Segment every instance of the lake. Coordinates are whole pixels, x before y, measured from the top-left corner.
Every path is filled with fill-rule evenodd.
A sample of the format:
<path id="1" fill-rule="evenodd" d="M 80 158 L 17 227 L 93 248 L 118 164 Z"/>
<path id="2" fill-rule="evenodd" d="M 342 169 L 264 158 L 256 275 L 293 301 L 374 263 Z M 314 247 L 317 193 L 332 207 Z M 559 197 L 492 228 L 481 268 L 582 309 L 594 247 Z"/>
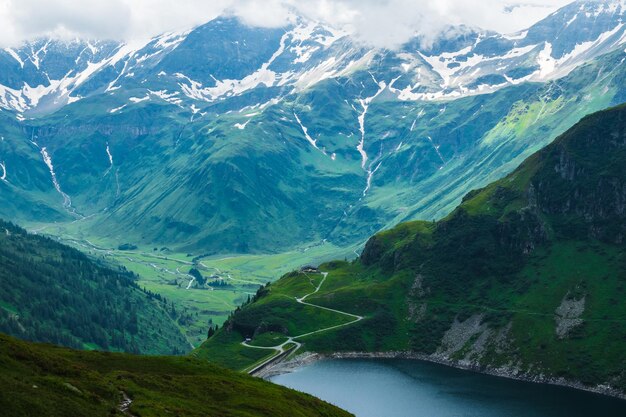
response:
<path id="1" fill-rule="evenodd" d="M 352 359 L 319 361 L 290 373 L 270 378 L 273 382 L 311 394 L 351 412 L 359 417 L 597 417 L 626 416 L 626 401 L 562 387 L 530 383 L 485 375 L 420 361 L 393 359 L 384 360 Z"/>

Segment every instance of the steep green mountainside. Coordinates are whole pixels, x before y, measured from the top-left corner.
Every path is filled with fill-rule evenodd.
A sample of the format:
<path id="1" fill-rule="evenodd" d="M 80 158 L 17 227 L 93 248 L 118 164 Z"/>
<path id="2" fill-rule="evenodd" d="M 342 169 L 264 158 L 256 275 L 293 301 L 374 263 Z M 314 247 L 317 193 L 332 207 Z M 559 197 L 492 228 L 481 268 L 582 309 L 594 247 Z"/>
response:
<path id="1" fill-rule="evenodd" d="M 158 295 L 142 291 L 138 287 L 132 274 L 124 271 L 116 271 L 100 265 L 78 251 L 47 238 L 29 234 L 24 230 L 12 224 L 0 220 L 0 331 L 28 340 L 54 343 L 75 348 L 111 350 L 157 354 L 179 354 L 188 351 L 190 346 L 171 317 L 170 305 Z"/>
<path id="2" fill-rule="evenodd" d="M 408 222 L 370 238 L 360 258 L 353 262 L 330 262 L 320 267 L 329 274 L 320 286 L 320 274 L 291 273 L 264 290 L 262 296 L 233 315 L 221 330 L 197 351 L 201 356 L 238 367 L 243 366 L 241 339 L 247 337 L 257 338 L 269 330 L 291 336 L 307 350 L 321 352 L 359 351 L 363 352 L 408 351 L 426 358 L 540 380 L 564 379 L 591 387 L 607 384 L 623 395 L 626 391 L 626 262 L 626 105 L 589 115 L 545 148 L 530 157 L 510 175 L 482 189 L 468 193 L 458 208 L 439 222 Z M 232 359 L 220 353 L 227 349 L 235 353 Z M 316 315 L 323 314 L 329 316 L 319 325 Z M 298 299 L 309 293 L 306 307 Z M 354 315 L 346 326 L 347 313 Z M 322 331 L 307 335 L 314 328 Z"/>
<path id="3" fill-rule="evenodd" d="M 620 64 L 625 54 L 621 49 L 577 69 L 564 78 L 544 83 L 522 83 L 487 94 L 446 101 L 401 101 L 384 89 L 364 112 L 360 102 L 377 94 L 380 87 L 366 70 L 358 70 L 334 80 L 323 81 L 307 90 L 267 106 L 226 110 L 221 102 L 206 104 L 198 115 L 149 99 L 110 115 L 104 98 L 85 99 L 47 117 L 22 122 L 21 131 L 0 133 L 8 139 L 0 143 L 0 155 L 17 155 L 26 162 L 6 160 L 7 181 L 0 183 L 0 189 L 49 206 L 56 221 L 61 217 L 81 221 L 52 225 L 47 233 L 104 240 L 111 248 L 128 241 L 141 246 L 157 245 L 195 254 L 272 253 L 324 241 L 346 247 L 363 243 L 371 235 L 403 220 L 439 218 L 448 214 L 468 191 L 498 179 L 587 114 L 623 102 L 626 66 Z M 14 209 L 9 212 L 24 224 L 49 223 L 48 214 Z M 41 156 L 43 147 L 50 158 L 60 192 L 56 190 Z M 301 125 L 316 142 L 319 150 L 308 142 Z M 358 150 L 362 140 L 367 163 Z M 27 175 L 15 171 L 18 167 L 31 173 Z"/>
<path id="4" fill-rule="evenodd" d="M 273 254 L 328 242 L 352 252 L 376 232 L 406 220 L 442 218 L 458 204 L 465 193 L 502 177 L 585 115 L 625 101 L 625 5 L 616 0 L 607 8 L 603 1 L 573 2 L 514 36 L 459 27 L 429 45 L 417 36 L 395 50 L 368 47 L 345 32 L 302 17 L 282 28 L 254 28 L 233 17 L 221 17 L 184 32 L 163 34 L 141 44 L 126 45 L 116 42 L 38 40 L 0 53 L 0 216 L 34 227 L 49 225 L 48 233 L 92 241 L 99 238 L 109 249 L 128 242 L 146 248 L 166 246 L 182 254 Z"/>
<path id="5" fill-rule="evenodd" d="M 246 417 L 257 416 L 285 417 L 326 416 L 349 416 L 350 414 L 311 396 L 228 370 L 188 357 L 151 357 L 112 353 L 75 351 L 59 347 L 22 342 L 0 334 L 0 407 L 3 415 L 15 417 L 26 416 L 92 417 L 101 416 L 234 416 Z"/>

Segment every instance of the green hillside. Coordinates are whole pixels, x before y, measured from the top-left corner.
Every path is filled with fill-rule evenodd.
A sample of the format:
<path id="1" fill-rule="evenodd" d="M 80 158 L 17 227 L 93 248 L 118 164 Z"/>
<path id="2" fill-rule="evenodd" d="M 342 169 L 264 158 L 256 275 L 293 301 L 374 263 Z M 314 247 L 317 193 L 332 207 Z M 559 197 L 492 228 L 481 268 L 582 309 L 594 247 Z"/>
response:
<path id="1" fill-rule="evenodd" d="M 408 222 L 370 238 L 360 258 L 353 262 L 330 262 L 320 268 L 330 274 L 314 294 L 318 275 L 293 273 L 270 285 L 264 295 L 232 316 L 222 329 L 198 350 L 198 354 L 237 368 L 245 366 L 245 348 L 239 344 L 243 337 L 257 338 L 269 329 L 294 337 L 315 327 L 322 331 L 293 339 L 303 345 L 301 350 L 324 352 L 349 351 L 408 351 L 435 360 L 544 380 L 562 378 L 592 386 L 608 384 L 624 394 L 626 385 L 626 306 L 623 302 L 626 289 L 626 105 L 588 116 L 545 148 L 530 157 L 510 175 L 482 189 L 468 193 L 459 207 L 439 222 Z M 334 329 L 329 323 L 345 324 L 347 312 L 365 318 Z M 329 317 L 321 324 L 311 312 L 321 313 L 318 306 L 336 311 L 322 310 Z M 295 300 L 310 292 L 308 310 Z M 228 349 L 238 354 L 231 358 L 219 353 Z"/>
<path id="2" fill-rule="evenodd" d="M 159 295 L 141 290 L 135 282 L 135 276 L 123 270 L 115 271 L 96 263 L 81 252 L 44 237 L 29 234 L 24 230 L 12 224 L 0 220 L 0 331 L 28 340 L 53 343 L 80 349 L 93 349 L 161 354 L 179 354 L 190 350 L 190 345 L 185 339 L 173 319 L 172 306 Z"/>
<path id="3" fill-rule="evenodd" d="M 440 218 L 450 213 L 466 192 L 502 177 L 585 115 L 622 102 L 626 69 L 620 64 L 624 53 L 617 50 L 580 67 L 564 78 L 544 83 L 522 83 L 487 94 L 474 95 L 450 101 L 403 101 L 386 92 L 373 101 L 366 116 L 365 143 L 373 170 L 378 166 L 366 193 L 367 177 L 359 152 L 361 100 L 376 93 L 378 87 L 366 69 L 338 78 L 344 89 L 330 79 L 263 109 L 235 108 L 226 113 L 221 102 L 202 104 L 204 116 L 191 117 L 188 110 L 152 99 L 110 114 L 117 102 L 111 96 L 87 98 L 53 114 L 19 123 L 0 120 L 0 134 L 8 139 L 0 144 L 0 155 L 7 155 L 7 182 L 0 182 L 3 199 L 0 214 L 26 225 L 47 225 L 47 234 L 100 241 L 108 248 L 129 242 L 141 247 L 166 246 L 182 254 L 273 254 L 324 241 L 343 247 L 362 244 L 372 234 L 403 221 Z M 63 209 L 64 198 L 55 190 L 40 149 L 46 146 L 62 191 L 71 197 L 71 208 Z M 309 145 L 294 114 L 326 150 L 327 156 Z M 248 121 L 245 130 L 236 127 Z M 67 213 L 74 210 L 82 219 Z"/>
<path id="4" fill-rule="evenodd" d="M 145 357 L 126 354 L 76 351 L 58 347 L 22 342 L 0 334 L 0 407 L 3 415 L 15 417 L 26 416 L 92 417 L 121 415 L 134 416 L 260 416 L 284 417 L 327 416 L 346 416 L 350 414 L 313 397 L 254 378 L 216 367 L 205 362 L 188 357 Z"/>

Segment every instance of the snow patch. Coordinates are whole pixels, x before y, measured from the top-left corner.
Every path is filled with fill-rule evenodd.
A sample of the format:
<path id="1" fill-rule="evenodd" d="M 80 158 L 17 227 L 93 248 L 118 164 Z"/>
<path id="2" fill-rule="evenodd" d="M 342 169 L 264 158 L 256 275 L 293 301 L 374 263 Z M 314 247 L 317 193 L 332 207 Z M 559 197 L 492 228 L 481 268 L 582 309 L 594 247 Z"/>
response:
<path id="1" fill-rule="evenodd" d="M 28 106 L 23 96 L 21 91 L 10 88 L 0 84 L 0 107 L 9 110 L 15 110 L 21 112 L 25 111 Z"/>
<path id="2" fill-rule="evenodd" d="M 47 52 L 47 49 L 51 41 L 47 40 L 45 44 L 38 50 L 36 52 L 32 49 L 32 45 L 31 48 L 31 55 L 29 58 L 35 67 L 39 70 L 40 68 L 40 59 L 39 55 L 41 52 L 45 56 Z"/>
<path id="3" fill-rule="evenodd" d="M 104 174 L 105 178 L 113 168 L 114 163 L 113 162 L 113 157 L 110 151 L 110 148 L 108 142 L 106 144 L 106 148 L 105 148 L 109 161 L 110 164 L 108 168 L 105 172 Z"/>
<path id="4" fill-rule="evenodd" d="M 150 94 L 146 94 L 146 96 L 140 98 L 138 97 L 133 97 L 129 98 L 129 101 L 136 104 L 141 102 L 146 101 L 150 99 Z"/>
<path id="5" fill-rule="evenodd" d="M 243 123 L 237 123 L 233 126 L 236 128 L 242 130 L 244 130 L 248 124 L 251 120 L 252 119 L 250 119 Z"/>
<path id="6" fill-rule="evenodd" d="M 372 96 L 360 99 L 359 102 L 363 109 L 362 113 L 358 116 L 359 128 L 361 135 L 360 141 L 357 146 L 357 150 L 361 156 L 362 160 L 361 167 L 367 172 L 367 177 L 366 186 L 363 191 L 363 196 L 366 196 L 367 192 L 370 190 L 373 176 L 380 167 L 381 163 L 378 164 L 375 169 L 372 170 L 372 163 L 368 167 L 367 164 L 369 158 L 367 152 L 365 151 L 366 121 L 366 116 L 370 105 L 387 87 L 386 83 L 383 81 L 378 82 L 372 74 L 370 74 L 373 80 L 379 87 L 376 93 Z"/>
<path id="7" fill-rule="evenodd" d="M 167 90 L 157 90 L 159 91 L 148 90 L 150 94 L 154 95 L 159 98 L 171 104 L 181 106 L 182 102 L 182 99 L 181 99 L 176 96 L 179 96 L 179 92 L 174 92 L 170 93 L 169 94 Z"/>
<path id="8" fill-rule="evenodd" d="M 71 200 L 69 196 L 63 191 L 58 181 L 54 168 L 52 159 L 47 151 L 47 147 L 42 147 L 40 150 L 44 162 L 49 170 L 54 187 L 59 194 L 63 197 L 63 205 L 65 209 L 70 210 L 71 208 Z"/>
<path id="9" fill-rule="evenodd" d="M 155 45 L 158 48 L 164 49 L 171 48 L 172 50 L 179 46 L 186 37 L 190 31 L 186 31 L 179 33 L 172 32 L 164 34 L 157 38 L 158 40 Z"/>
<path id="10" fill-rule="evenodd" d="M 117 78 L 110 83 L 105 91 L 106 92 L 112 91 L 120 87 L 115 85 L 120 78 L 125 74 L 129 63 L 128 59 L 132 58 L 138 51 L 146 46 L 148 42 L 147 40 L 138 40 L 138 41 L 127 43 L 120 46 L 115 54 L 109 59 L 108 64 L 110 66 L 115 66 L 119 62 L 126 58 L 129 58 L 124 62 L 124 66 L 122 70 L 118 75 Z"/>
<path id="11" fill-rule="evenodd" d="M 574 15 L 566 24 L 566 27 L 568 27 L 578 18 L 578 14 Z"/>
<path id="12" fill-rule="evenodd" d="M 512 34 L 508 34 L 502 35 L 502 37 L 508 40 L 521 40 L 526 38 L 528 33 L 528 29 L 524 31 L 519 32 Z"/>
<path id="13" fill-rule="evenodd" d="M 372 101 L 382 93 L 386 87 L 384 80 L 379 83 L 374 79 L 374 80 L 380 88 L 378 90 L 373 96 L 358 100 L 363 110 L 358 118 L 359 126 L 359 130 L 361 134 L 361 140 L 357 146 L 357 150 L 360 154 L 362 158 L 362 162 L 361 165 L 363 169 L 366 169 L 366 165 L 368 160 L 368 156 L 364 148 L 365 137 L 366 133 L 365 128 L 365 121 L 367 112 Z"/>
<path id="14" fill-rule="evenodd" d="M 286 41 L 289 34 L 287 33 L 281 37 L 278 50 L 271 56 L 268 62 L 264 63 L 261 67 L 261 71 L 267 70 L 272 63 L 281 55 L 282 55 L 285 50 Z"/>
<path id="15" fill-rule="evenodd" d="M 10 55 L 19 63 L 21 68 L 25 67 L 24 66 L 24 63 L 22 59 L 19 56 L 16 51 L 11 48 L 5 48 L 4 50 Z"/>
<path id="16" fill-rule="evenodd" d="M 309 135 L 307 127 L 305 127 L 296 113 L 294 111 L 294 116 L 298 124 L 299 124 L 306 139 L 313 147 L 319 150 L 320 150 L 317 144 L 315 139 L 314 139 Z"/>
<path id="17" fill-rule="evenodd" d="M 303 73 L 298 75 L 294 83 L 296 91 L 300 91 L 305 90 L 327 79 L 340 77 L 348 75 L 359 69 L 367 68 L 376 52 L 372 50 L 373 51 L 369 51 L 360 58 L 356 60 L 351 60 L 346 64 L 344 64 L 350 55 L 350 50 L 336 57 L 331 57 L 317 66 Z"/>
<path id="18" fill-rule="evenodd" d="M 187 83 L 180 83 L 179 85 L 184 95 L 192 99 L 206 101 L 213 101 L 224 96 L 228 97 L 238 95 L 262 85 L 269 87 L 273 86 L 276 81 L 276 75 L 273 71 L 266 69 L 260 69 L 240 80 L 216 80 L 216 85 L 212 87 L 203 88 L 202 84 L 181 74 L 176 74 L 180 78 L 184 78 Z"/>
<path id="19" fill-rule="evenodd" d="M 382 163 L 380 161 L 374 170 L 369 169 L 367 172 L 367 177 L 366 186 L 364 190 L 362 195 L 365 197 L 370 189 L 374 175 L 380 167 Z"/>
<path id="20" fill-rule="evenodd" d="M 110 110 L 110 111 L 108 112 L 112 114 L 117 112 L 123 109 L 128 105 L 126 104 L 125 104 L 121 106 Z"/>
<path id="21" fill-rule="evenodd" d="M 539 77 L 543 79 L 547 78 L 551 73 L 555 71 L 557 61 L 552 57 L 552 44 L 546 40 L 544 48 L 537 56 L 537 62 L 540 67 L 539 72 Z"/>
<path id="22" fill-rule="evenodd" d="M 109 161 L 112 168 L 113 165 L 113 157 L 110 151 L 110 148 L 108 142 L 106 145 L 106 152 L 109 159 Z"/>
<path id="23" fill-rule="evenodd" d="M 433 140 L 432 137 L 428 136 L 427 138 L 430 143 L 444 165 L 446 164 L 446 162 L 443 157 L 439 149 L 440 147 L 439 145 L 435 145 Z M 441 166 L 440 169 L 442 168 Z"/>

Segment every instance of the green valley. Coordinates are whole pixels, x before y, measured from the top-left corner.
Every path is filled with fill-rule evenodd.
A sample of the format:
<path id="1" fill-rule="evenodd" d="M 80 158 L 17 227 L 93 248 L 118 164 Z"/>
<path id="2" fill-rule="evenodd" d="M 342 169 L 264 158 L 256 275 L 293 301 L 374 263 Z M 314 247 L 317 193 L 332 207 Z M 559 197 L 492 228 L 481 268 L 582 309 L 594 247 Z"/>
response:
<path id="1" fill-rule="evenodd" d="M 402 222 L 417 219 L 438 219 L 447 215 L 468 191 L 503 177 L 525 158 L 571 126 L 584 115 L 621 102 L 624 73 L 621 52 L 613 52 L 574 70 L 570 75 L 544 84 L 530 83 L 506 87 L 491 94 L 477 95 L 450 101 L 399 101 L 385 92 L 376 98 L 367 113 L 367 147 L 378 168 L 365 195 L 366 177 L 356 148 L 359 133 L 357 84 L 365 84 L 367 95 L 376 85 L 364 70 L 345 78 L 346 90 L 336 93 L 345 100 L 329 107 L 316 103 L 336 82 L 327 81 L 264 109 L 220 114 L 217 103 L 206 106 L 207 115 L 190 120 L 184 112 L 171 115 L 167 104 L 148 101 L 100 121 L 100 106 L 70 105 L 66 112 L 28 121 L 29 128 L 21 128 L 13 121 L 0 125 L 0 134 L 12 139 L 0 143 L 0 153 L 16 155 L 6 166 L 37 166 L 35 172 L 20 168 L 17 178 L 0 183 L 1 190 L 12 196 L 4 212 L 30 230 L 56 237 L 82 250 L 104 249 L 115 262 L 140 275 L 140 285 L 162 293 L 193 317 L 181 325 L 194 346 L 203 341 L 209 319 L 219 324 L 253 289 L 246 284 L 266 283 L 303 264 L 353 257 L 361 251 L 368 236 Z M 219 268 L 240 281 L 213 294 L 178 291 L 186 278 L 186 263 L 202 255 L 211 276 Z M 41 205 L 55 207 L 62 198 L 51 186 L 38 148 L 29 142 L 29 134 L 51 154 L 59 183 L 71 197 L 76 216 L 58 207 L 54 213 Z M 327 156 L 306 144 L 296 121 L 285 121 L 294 114 L 326 148 Z M 138 246 L 144 256 L 131 256 L 116 249 L 125 242 Z M 164 253 L 184 263 L 154 259 Z M 250 121 L 244 130 L 232 127 L 245 119 Z M 151 119 L 151 129 L 143 125 L 145 117 Z M 221 184 L 221 177 L 229 177 L 228 184 Z M 110 165 L 107 148 L 115 165 Z"/>
<path id="2" fill-rule="evenodd" d="M 139 287 L 161 295 L 174 304 L 178 313 L 175 320 L 187 339 L 197 348 L 206 338 L 208 327 L 217 325 L 221 326 L 234 309 L 257 291 L 260 286 L 274 280 L 279 276 L 306 264 L 317 264 L 338 255 L 354 256 L 353 248 L 349 254 L 345 248 L 339 248 L 329 243 L 314 244 L 283 253 L 271 254 L 234 254 L 230 256 L 214 255 L 203 256 L 197 253 L 181 253 L 172 251 L 167 247 L 150 247 L 140 246 L 133 249 L 120 249 L 119 245 L 105 239 L 88 238 L 74 225 L 30 225 L 31 230 L 52 235 L 61 242 L 82 251 L 92 258 L 113 268 L 122 267 L 137 275 L 136 282 Z M 188 272 L 195 267 L 202 275 L 207 282 L 201 286 Z"/>

